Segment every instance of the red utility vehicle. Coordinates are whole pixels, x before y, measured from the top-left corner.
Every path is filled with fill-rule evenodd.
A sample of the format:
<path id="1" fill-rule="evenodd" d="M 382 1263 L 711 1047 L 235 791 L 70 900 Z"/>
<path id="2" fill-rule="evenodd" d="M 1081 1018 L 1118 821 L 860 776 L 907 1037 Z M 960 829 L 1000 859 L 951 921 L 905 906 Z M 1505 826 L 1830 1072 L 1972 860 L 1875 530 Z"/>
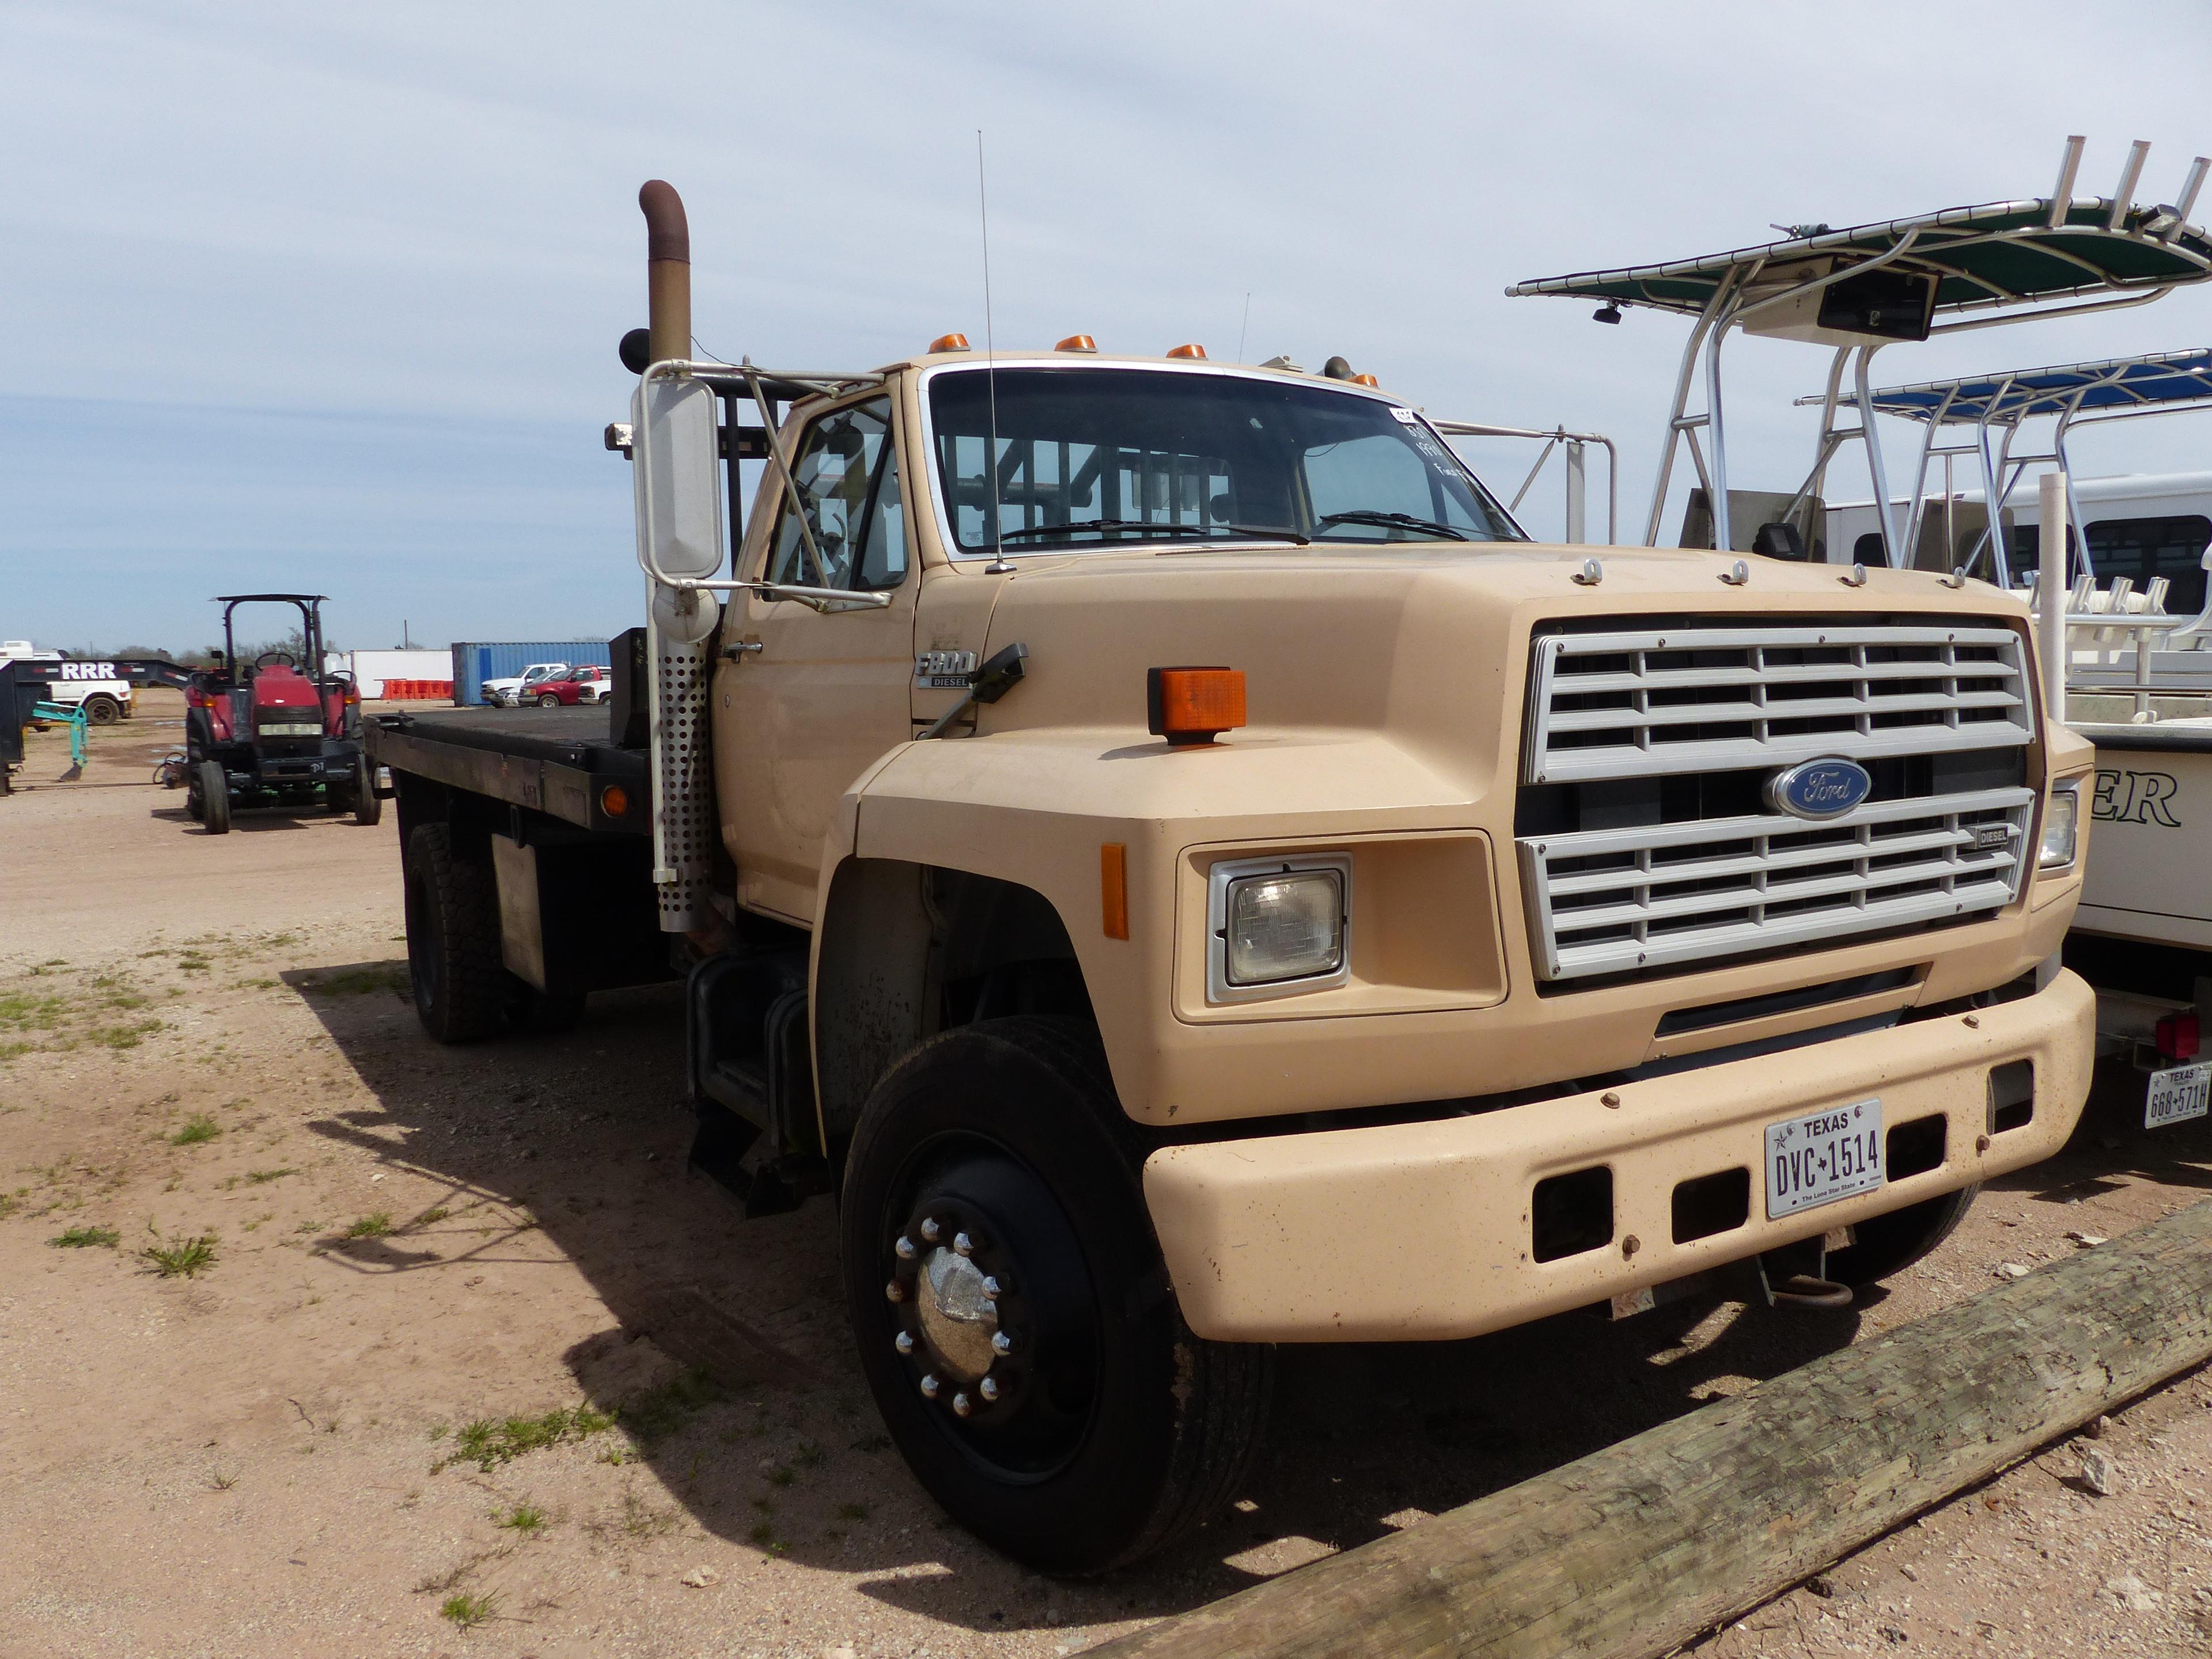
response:
<path id="1" fill-rule="evenodd" d="M 234 807 L 324 804 L 332 812 L 350 812 L 362 825 L 377 823 L 382 809 L 360 739 L 359 696 L 350 678 L 323 672 L 324 645 L 319 609 L 325 596 L 276 593 L 222 596 L 225 647 L 218 667 L 193 675 L 186 688 L 187 809 L 212 835 L 228 832 Z M 264 652 L 243 667 L 237 661 L 233 617 L 241 604 L 289 604 L 301 612 L 305 663 L 283 650 Z"/>

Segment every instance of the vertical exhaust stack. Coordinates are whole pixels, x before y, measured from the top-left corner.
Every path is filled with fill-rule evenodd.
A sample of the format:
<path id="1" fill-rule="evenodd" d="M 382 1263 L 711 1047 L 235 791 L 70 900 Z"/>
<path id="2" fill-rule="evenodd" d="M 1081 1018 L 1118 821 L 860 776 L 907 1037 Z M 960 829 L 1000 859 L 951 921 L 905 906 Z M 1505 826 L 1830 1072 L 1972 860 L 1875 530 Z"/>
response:
<path id="1" fill-rule="evenodd" d="M 650 357 L 653 362 L 690 359 L 691 304 L 688 221 L 682 200 L 673 186 L 660 179 L 651 179 L 641 187 L 638 204 L 647 224 Z"/>

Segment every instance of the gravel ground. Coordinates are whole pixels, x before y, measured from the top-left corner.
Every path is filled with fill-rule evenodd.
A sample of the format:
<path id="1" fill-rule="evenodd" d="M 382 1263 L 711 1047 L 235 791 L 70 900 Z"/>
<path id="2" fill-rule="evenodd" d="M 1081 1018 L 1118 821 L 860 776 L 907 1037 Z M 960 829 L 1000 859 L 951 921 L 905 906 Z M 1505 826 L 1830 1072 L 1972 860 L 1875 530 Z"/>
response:
<path id="1" fill-rule="evenodd" d="M 1941 1253 L 1847 1314 L 1780 1314 L 1712 1294 L 1617 1324 L 1572 1316 L 1474 1342 L 1288 1352 L 1271 1437 L 1237 1509 L 1182 1553 L 1098 1583 L 1059 1584 L 1014 1567 L 950 1526 L 890 1452 L 851 1358 L 836 1297 L 830 1206 L 745 1224 L 712 1186 L 685 1177 L 678 999 L 665 988 L 598 999 L 584 1028 L 555 1040 L 438 1048 L 405 1005 L 393 825 L 241 813 L 232 836 L 207 838 L 144 775 L 175 731 L 158 699 L 138 720 L 97 732 L 86 779 L 62 787 L 58 738 L 37 739 L 26 793 L 0 804 L 0 1656 L 578 1655 L 1060 1655 L 1423 1519 L 2198 1200 L 2212 1175 L 2212 1133 L 2202 1123 L 2148 1137 L 2132 1126 L 2122 1077 L 2061 1158 L 1994 1187 Z M 2211 1387 L 2185 1378 L 2120 1414 L 2102 1438 L 2051 1449 L 1707 1640 L 1714 1656 L 2212 1651 Z"/>

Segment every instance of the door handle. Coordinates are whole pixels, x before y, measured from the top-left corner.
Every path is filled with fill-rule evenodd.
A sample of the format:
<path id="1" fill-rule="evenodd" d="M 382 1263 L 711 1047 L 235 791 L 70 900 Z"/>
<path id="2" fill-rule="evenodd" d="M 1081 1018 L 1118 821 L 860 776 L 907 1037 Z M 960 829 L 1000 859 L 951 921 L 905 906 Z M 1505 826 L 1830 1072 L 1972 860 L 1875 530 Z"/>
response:
<path id="1" fill-rule="evenodd" d="M 741 661 L 745 654 L 764 652 L 764 642 L 757 641 L 740 641 L 725 647 L 723 654 L 726 659 L 733 662 Z"/>

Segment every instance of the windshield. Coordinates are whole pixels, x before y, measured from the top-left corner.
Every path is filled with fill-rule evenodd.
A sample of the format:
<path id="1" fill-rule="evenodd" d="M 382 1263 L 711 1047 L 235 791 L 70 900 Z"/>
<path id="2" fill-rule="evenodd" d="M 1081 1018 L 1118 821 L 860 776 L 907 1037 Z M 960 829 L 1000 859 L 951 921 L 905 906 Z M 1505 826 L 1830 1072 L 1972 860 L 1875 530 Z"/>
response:
<path id="1" fill-rule="evenodd" d="M 960 555 L 994 551 L 990 512 L 995 494 L 999 540 L 1014 550 L 1103 547 L 1156 539 L 1285 540 L 1336 544 L 1448 540 L 1517 541 L 1526 538 L 1474 477 L 1415 413 L 1379 398 L 1269 377 L 1155 370 L 1054 367 L 938 371 L 928 384 L 937 483 Z M 994 427 L 992 378 L 995 378 L 995 487 L 984 463 Z"/>

